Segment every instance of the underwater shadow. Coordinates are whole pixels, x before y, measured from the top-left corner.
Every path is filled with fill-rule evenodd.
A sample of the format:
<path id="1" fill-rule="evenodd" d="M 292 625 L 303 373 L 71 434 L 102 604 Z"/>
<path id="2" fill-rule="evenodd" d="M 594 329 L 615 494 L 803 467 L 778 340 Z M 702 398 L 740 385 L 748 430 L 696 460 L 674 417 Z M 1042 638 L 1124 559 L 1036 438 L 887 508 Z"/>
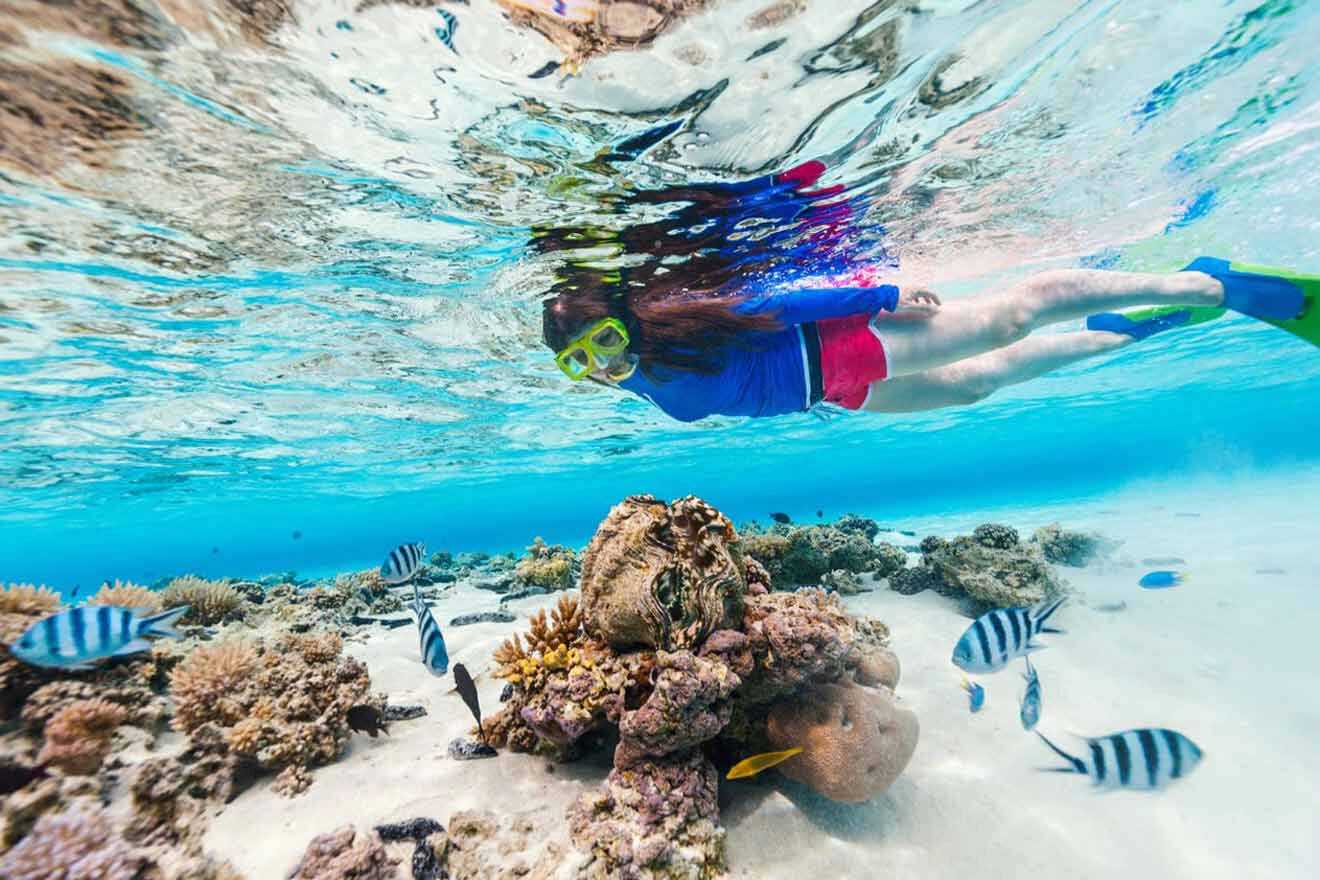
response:
<path id="1" fill-rule="evenodd" d="M 721 794 L 721 822 L 729 829 L 735 828 L 754 815 L 765 799 L 775 793 L 782 794 L 820 832 L 833 838 L 853 842 L 884 840 L 899 823 L 899 799 L 896 793 L 902 794 L 905 787 L 910 788 L 911 783 L 901 778 L 885 793 L 861 804 L 852 804 L 833 801 L 815 792 L 804 784 L 779 776 L 776 783 L 741 787 L 737 793 Z"/>

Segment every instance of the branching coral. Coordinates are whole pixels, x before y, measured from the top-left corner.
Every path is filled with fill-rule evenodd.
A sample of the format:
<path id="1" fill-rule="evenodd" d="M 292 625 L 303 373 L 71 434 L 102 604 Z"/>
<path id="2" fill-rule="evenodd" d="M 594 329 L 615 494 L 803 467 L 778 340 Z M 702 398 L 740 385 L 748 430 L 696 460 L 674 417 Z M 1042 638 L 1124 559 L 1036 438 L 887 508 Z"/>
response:
<path id="1" fill-rule="evenodd" d="M 163 609 L 161 593 L 127 582 L 115 581 L 113 585 L 106 583 L 100 589 L 88 602 L 89 605 L 107 605 L 140 610 L 146 614 L 153 614 Z"/>
<path id="2" fill-rule="evenodd" d="M 242 601 L 242 594 L 227 584 L 203 579 L 192 575 L 186 575 L 175 579 L 159 594 L 163 607 L 175 607 L 188 604 L 190 610 L 180 621 L 185 624 L 208 625 L 219 623 L 237 609 Z"/>
<path id="3" fill-rule="evenodd" d="M 170 677 L 170 690 L 175 702 L 174 728 L 183 732 L 191 732 L 210 720 L 224 726 L 230 726 L 246 716 L 248 708 L 240 698 L 240 694 L 256 667 L 259 657 L 257 648 L 253 644 L 242 641 L 231 641 L 198 647 L 173 670 Z"/>
<path id="4" fill-rule="evenodd" d="M 45 743 L 38 757 L 39 761 L 56 766 L 68 774 L 85 775 L 94 773 L 100 766 L 110 748 L 110 740 L 115 728 L 127 721 L 130 714 L 123 707 L 103 699 L 97 698 L 71 703 L 54 715 L 45 725 Z"/>
<path id="5" fill-rule="evenodd" d="M 5 646 L 19 638 L 32 624 L 58 610 L 60 606 L 60 596 L 47 588 L 28 585 L 11 585 L 0 591 L 0 719 L 8 719 L 15 714 L 27 695 L 54 676 L 52 672 L 32 667 L 14 658 Z"/>
<path id="6" fill-rule="evenodd" d="M 8 615 L 15 615 L 24 617 L 43 616 L 50 614 L 57 610 L 61 603 L 59 594 L 44 586 L 39 587 L 28 584 L 11 584 L 0 591 L 0 619 Z M 7 641 L 10 633 L 6 632 L 5 637 Z"/>
<path id="7" fill-rule="evenodd" d="M 0 858 L 0 877 L 11 880 L 135 880 L 144 860 L 115 832 L 107 817 L 99 811 L 75 808 L 65 812 L 43 816 L 28 835 Z"/>
<path id="8" fill-rule="evenodd" d="M 175 728 L 193 734 L 208 723 L 220 726 L 228 751 L 247 758 L 266 770 L 283 770 L 278 789 L 294 794 L 309 784 L 308 768 L 334 760 L 351 735 L 346 720 L 348 709 L 369 699 L 370 684 L 366 667 L 357 660 L 341 656 L 342 640 L 336 633 L 309 635 L 285 635 L 271 645 L 254 645 L 241 642 L 198 648 L 171 674 L 171 691 L 177 704 Z"/>

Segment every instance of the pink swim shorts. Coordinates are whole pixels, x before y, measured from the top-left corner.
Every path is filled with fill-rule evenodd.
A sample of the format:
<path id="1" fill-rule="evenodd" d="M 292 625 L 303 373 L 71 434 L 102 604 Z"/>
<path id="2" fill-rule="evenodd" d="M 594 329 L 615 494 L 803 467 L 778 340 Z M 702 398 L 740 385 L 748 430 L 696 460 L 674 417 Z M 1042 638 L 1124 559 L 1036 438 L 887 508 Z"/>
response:
<path id="1" fill-rule="evenodd" d="M 888 363 L 882 342 L 871 323 L 873 316 L 869 314 L 857 314 L 840 318 L 824 319 L 817 322 L 820 341 L 820 368 L 825 400 L 851 410 L 860 409 L 865 402 L 872 382 L 885 379 L 888 375 Z"/>

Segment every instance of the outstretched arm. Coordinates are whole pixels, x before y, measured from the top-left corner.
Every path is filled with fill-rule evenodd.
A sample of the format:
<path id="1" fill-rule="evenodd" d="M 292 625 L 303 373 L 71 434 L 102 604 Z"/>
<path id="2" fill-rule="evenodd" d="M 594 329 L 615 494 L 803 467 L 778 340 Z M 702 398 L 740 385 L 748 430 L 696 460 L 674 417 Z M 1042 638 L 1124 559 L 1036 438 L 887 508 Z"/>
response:
<path id="1" fill-rule="evenodd" d="M 762 296 L 747 301 L 738 306 L 738 311 L 748 314 L 766 314 L 774 316 L 785 325 L 795 325 L 823 319 L 842 317 L 862 313 L 873 314 L 882 310 L 894 312 L 900 300 L 899 289 L 891 284 L 867 288 L 832 288 L 787 290 Z"/>

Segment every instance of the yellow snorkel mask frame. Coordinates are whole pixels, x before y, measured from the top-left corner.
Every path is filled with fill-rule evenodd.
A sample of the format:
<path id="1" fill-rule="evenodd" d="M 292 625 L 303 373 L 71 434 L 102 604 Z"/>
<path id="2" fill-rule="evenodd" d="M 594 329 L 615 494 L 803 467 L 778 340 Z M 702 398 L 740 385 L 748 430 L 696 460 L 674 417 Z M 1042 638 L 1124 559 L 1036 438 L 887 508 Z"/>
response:
<path id="1" fill-rule="evenodd" d="M 574 382 L 588 377 L 593 371 L 605 368 L 611 359 L 626 351 L 631 339 L 624 324 L 615 317 L 607 317 L 595 323 L 556 354 L 555 360 L 560 369 Z"/>

